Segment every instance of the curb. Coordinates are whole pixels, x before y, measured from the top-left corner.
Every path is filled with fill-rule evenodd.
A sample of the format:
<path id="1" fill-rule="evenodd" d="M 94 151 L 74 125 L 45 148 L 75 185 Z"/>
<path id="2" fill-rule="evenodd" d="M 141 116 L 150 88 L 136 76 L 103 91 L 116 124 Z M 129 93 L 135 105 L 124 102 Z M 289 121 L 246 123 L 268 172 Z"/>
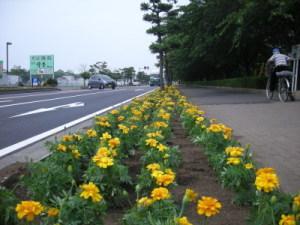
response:
<path id="1" fill-rule="evenodd" d="M 2 90 L 1 89 L 0 87 L 0 95 L 5 94 L 10 94 L 27 93 L 37 92 L 50 91 L 61 91 L 61 89 L 57 88 L 36 88 L 20 89 L 10 89 L 12 90 L 8 89 Z"/>

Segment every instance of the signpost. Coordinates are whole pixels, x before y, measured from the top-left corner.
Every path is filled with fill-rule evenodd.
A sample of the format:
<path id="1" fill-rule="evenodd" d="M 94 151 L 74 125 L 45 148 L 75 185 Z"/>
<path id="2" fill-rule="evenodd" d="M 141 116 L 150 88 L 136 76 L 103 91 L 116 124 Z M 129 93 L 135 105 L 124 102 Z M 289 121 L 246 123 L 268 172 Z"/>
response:
<path id="1" fill-rule="evenodd" d="M 0 78 L 2 78 L 3 72 L 3 62 L 4 61 L 0 60 Z"/>
<path id="2" fill-rule="evenodd" d="M 32 76 L 41 76 L 42 79 L 44 75 L 51 75 L 53 78 L 54 80 L 54 55 L 33 55 L 31 56 L 30 57 L 30 78 L 31 82 L 33 81 L 32 78 Z"/>
<path id="3" fill-rule="evenodd" d="M 300 44 L 296 45 L 295 44 L 292 48 L 292 58 L 294 59 L 293 68 L 293 78 L 292 87 L 292 91 L 297 91 L 298 81 L 299 69 L 300 53 Z"/>

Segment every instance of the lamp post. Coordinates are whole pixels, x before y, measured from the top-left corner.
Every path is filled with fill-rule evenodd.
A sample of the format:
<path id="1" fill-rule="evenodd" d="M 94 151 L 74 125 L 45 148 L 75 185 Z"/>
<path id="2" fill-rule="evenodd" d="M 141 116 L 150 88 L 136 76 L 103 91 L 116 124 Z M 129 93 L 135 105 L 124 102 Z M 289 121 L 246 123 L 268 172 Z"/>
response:
<path id="1" fill-rule="evenodd" d="M 9 72 L 9 57 L 8 46 L 13 44 L 10 42 L 6 42 L 6 52 L 7 62 L 6 60 L 7 64 L 6 70 L 7 76 Z"/>

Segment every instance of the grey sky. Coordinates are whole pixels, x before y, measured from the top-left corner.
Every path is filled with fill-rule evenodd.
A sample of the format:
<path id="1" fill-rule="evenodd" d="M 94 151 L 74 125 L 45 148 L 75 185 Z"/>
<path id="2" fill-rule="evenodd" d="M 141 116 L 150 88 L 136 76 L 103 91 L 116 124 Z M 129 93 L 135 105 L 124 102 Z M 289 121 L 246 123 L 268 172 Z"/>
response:
<path id="1" fill-rule="evenodd" d="M 140 4 L 143 0 L 27 0 L 0 0 L 0 60 L 4 60 L 4 66 L 6 69 L 6 46 L 5 44 L 8 40 L 14 44 L 9 47 L 9 62 L 10 68 L 14 65 L 20 65 L 28 69 L 29 65 L 29 55 L 40 54 L 55 54 L 55 69 L 70 69 L 77 72 L 80 68 L 80 64 L 90 65 L 98 61 L 106 61 L 111 69 L 116 69 L 129 66 L 134 66 L 137 70 L 145 66 L 149 66 L 151 70 L 156 70 L 154 66 L 156 62 L 155 55 L 151 54 L 148 47 L 151 42 L 155 40 L 154 37 L 145 33 L 146 29 L 151 25 L 142 20 L 143 12 L 140 11 Z M 188 0 L 179 0 L 179 4 L 185 4 L 189 2 Z"/>

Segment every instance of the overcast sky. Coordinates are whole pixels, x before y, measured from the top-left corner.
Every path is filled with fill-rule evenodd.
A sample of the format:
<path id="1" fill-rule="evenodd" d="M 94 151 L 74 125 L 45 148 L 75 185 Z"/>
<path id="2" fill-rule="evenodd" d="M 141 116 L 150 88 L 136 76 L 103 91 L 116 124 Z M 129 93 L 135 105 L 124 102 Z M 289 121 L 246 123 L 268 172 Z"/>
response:
<path id="1" fill-rule="evenodd" d="M 0 60 L 4 60 L 4 66 L 6 69 L 6 41 L 14 43 L 9 48 L 9 64 L 10 68 L 15 65 L 29 68 L 29 56 L 37 54 L 53 54 L 55 57 L 55 69 L 72 70 L 78 73 L 81 64 L 89 65 L 99 61 L 106 61 L 110 69 L 116 69 L 130 66 L 134 66 L 138 70 L 148 65 L 152 71 L 157 70 L 154 65 L 156 61 L 155 55 L 151 54 L 149 50 L 149 45 L 155 40 L 153 36 L 146 34 L 146 30 L 151 25 L 142 20 L 143 13 L 140 9 L 140 4 L 144 0 L 27 0 L 0 0 Z M 190 0 L 179 0 L 178 4 L 182 5 L 187 4 Z"/>

